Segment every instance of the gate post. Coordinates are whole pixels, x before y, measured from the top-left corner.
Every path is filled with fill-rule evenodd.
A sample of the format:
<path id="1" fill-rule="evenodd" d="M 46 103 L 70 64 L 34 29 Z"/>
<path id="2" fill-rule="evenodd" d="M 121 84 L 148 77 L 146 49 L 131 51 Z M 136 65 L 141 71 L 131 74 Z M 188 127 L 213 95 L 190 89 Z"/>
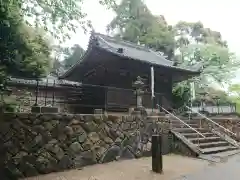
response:
<path id="1" fill-rule="evenodd" d="M 152 135 L 152 168 L 153 172 L 160 173 L 162 173 L 163 169 L 162 154 L 162 139 L 161 135 Z"/>

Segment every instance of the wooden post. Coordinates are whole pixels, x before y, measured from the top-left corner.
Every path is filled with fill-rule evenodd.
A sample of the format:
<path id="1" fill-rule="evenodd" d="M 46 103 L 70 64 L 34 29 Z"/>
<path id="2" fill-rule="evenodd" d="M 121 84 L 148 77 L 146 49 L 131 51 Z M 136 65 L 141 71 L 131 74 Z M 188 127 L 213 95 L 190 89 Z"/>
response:
<path id="1" fill-rule="evenodd" d="M 162 173 L 163 164 L 162 161 L 162 139 L 160 135 L 152 135 L 152 168 L 153 172 L 160 173 Z"/>

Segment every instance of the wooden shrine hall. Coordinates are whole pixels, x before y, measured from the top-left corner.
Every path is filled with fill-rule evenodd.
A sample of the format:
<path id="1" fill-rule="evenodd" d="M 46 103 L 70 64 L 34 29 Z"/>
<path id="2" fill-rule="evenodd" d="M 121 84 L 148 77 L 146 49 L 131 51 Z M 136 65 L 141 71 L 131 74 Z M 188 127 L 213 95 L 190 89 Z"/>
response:
<path id="1" fill-rule="evenodd" d="M 146 108 L 152 108 L 151 89 L 151 67 L 154 67 L 155 96 L 154 100 L 154 104 L 158 103 L 167 109 L 171 108 L 172 104 L 172 91 L 173 83 L 179 82 L 200 74 L 200 67 L 192 67 L 188 69 L 185 69 L 175 66 L 173 62 L 166 59 L 157 52 L 144 46 L 138 45 L 97 33 L 93 32 L 90 38 L 88 48 L 83 57 L 63 75 L 58 78 L 76 82 L 81 82 L 83 86 L 82 87 L 81 104 L 89 105 L 90 110 L 95 107 L 110 111 L 114 109 L 127 109 L 136 105 L 136 97 L 134 93 L 133 83 L 139 75 L 144 80 L 145 86 L 145 92 L 143 98 L 143 106 Z M 86 98 L 85 96 L 89 96 L 91 91 L 91 97 Z"/>

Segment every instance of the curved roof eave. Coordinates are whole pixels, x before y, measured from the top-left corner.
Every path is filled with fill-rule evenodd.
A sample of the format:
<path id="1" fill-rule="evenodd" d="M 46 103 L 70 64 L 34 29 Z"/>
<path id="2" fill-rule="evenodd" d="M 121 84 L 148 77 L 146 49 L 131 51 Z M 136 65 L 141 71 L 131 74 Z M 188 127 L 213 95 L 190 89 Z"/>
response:
<path id="1" fill-rule="evenodd" d="M 87 51 L 85 53 L 79 60 L 78 62 L 66 71 L 63 75 L 59 76 L 59 79 L 62 79 L 68 77 L 78 65 L 85 62 L 86 61 L 84 61 L 87 57 L 92 51 L 93 47 L 113 54 L 118 56 L 118 57 L 140 61 L 145 63 L 150 64 L 156 67 L 164 67 L 172 69 L 175 69 L 176 71 L 180 71 L 192 74 L 197 75 L 201 73 L 200 69 L 196 70 L 192 70 L 188 68 L 183 68 L 171 65 L 172 64 L 163 63 L 165 64 L 160 64 L 156 62 L 155 63 L 153 62 L 140 59 L 138 59 L 128 56 L 123 53 L 118 53 L 116 48 L 115 48 L 103 38 L 101 34 L 93 32 L 92 31 L 89 42 Z M 95 38 L 101 43 L 97 45 L 91 41 Z M 154 54 L 158 56 L 158 55 L 154 53 Z M 149 52 L 153 53 L 152 51 Z M 166 62 L 168 61 L 167 59 Z"/>
<path id="2" fill-rule="evenodd" d="M 95 46 L 95 47 L 104 51 L 106 51 L 113 54 L 118 56 L 119 57 L 123 58 L 130 59 L 143 62 L 144 63 L 149 64 L 156 67 L 164 67 L 177 70 L 182 71 L 189 72 L 187 73 L 195 74 L 197 75 L 201 73 L 199 70 L 192 70 L 188 69 L 175 66 L 159 65 L 160 64 L 150 62 L 144 61 L 137 59 L 131 58 L 133 57 L 126 56 L 123 54 L 119 53 L 112 48 L 108 45 L 109 48 L 105 48 L 100 46 Z"/>
<path id="3" fill-rule="evenodd" d="M 62 75 L 57 78 L 61 79 L 65 78 L 70 75 L 75 68 L 79 65 L 85 62 L 84 60 L 88 57 L 92 50 L 92 45 L 90 48 L 89 46 L 87 50 L 82 57 L 77 61 L 77 63 L 72 66 Z"/>

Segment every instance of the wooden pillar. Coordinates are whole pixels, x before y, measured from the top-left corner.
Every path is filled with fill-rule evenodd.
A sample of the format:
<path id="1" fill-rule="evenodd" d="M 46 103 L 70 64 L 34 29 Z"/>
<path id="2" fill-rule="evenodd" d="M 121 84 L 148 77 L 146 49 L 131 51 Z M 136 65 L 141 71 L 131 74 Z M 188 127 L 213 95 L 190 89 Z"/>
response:
<path id="1" fill-rule="evenodd" d="M 160 135 L 152 135 L 152 168 L 153 172 L 160 173 L 162 173 L 163 164 L 162 161 L 162 139 Z"/>

